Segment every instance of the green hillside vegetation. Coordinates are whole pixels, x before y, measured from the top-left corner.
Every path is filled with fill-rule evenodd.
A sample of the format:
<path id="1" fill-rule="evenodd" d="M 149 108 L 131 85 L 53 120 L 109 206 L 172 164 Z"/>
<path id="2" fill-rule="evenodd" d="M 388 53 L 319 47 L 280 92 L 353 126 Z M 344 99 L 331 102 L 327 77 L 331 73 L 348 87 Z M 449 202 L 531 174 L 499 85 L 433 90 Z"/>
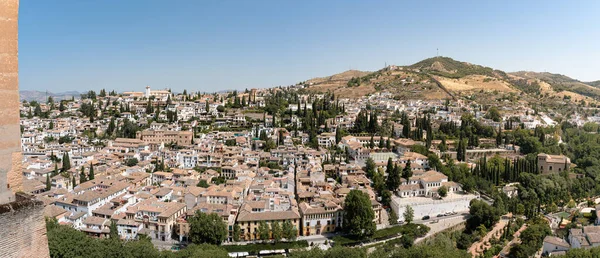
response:
<path id="1" fill-rule="evenodd" d="M 564 75 L 545 72 L 541 73 L 531 72 L 516 72 L 511 74 L 525 78 L 538 79 L 547 83 L 551 85 L 554 90 L 558 92 L 565 91 L 569 91 L 593 98 L 600 98 L 600 88 L 595 87 Z M 591 83 L 600 83 L 599 81 Z"/>
<path id="2" fill-rule="evenodd" d="M 586 82 L 585 84 L 595 87 L 600 88 L 600 80 L 596 80 L 598 81 Z"/>
<path id="3" fill-rule="evenodd" d="M 502 78 L 506 77 L 506 73 L 502 71 L 491 69 L 493 68 L 457 61 L 448 57 L 434 57 L 423 60 L 408 67 L 414 69 L 418 69 L 424 72 L 428 72 L 432 74 L 455 79 L 464 77 L 470 75 L 483 75 L 491 77 L 498 77 Z"/>

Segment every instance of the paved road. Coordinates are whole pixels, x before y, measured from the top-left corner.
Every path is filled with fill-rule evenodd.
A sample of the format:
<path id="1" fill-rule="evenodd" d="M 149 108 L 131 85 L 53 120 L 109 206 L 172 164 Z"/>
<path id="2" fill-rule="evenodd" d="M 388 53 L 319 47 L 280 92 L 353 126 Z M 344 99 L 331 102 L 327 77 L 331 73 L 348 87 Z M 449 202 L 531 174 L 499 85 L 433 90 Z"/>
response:
<path id="1" fill-rule="evenodd" d="M 466 215 L 458 214 L 456 215 L 439 218 L 439 221 L 435 223 L 423 223 L 431 229 L 425 237 L 419 238 L 415 240 L 415 244 L 420 242 L 434 235 L 435 234 L 445 230 L 449 228 L 465 222 L 471 215 Z M 435 221 L 437 218 L 433 219 L 433 218 L 429 220 Z"/>

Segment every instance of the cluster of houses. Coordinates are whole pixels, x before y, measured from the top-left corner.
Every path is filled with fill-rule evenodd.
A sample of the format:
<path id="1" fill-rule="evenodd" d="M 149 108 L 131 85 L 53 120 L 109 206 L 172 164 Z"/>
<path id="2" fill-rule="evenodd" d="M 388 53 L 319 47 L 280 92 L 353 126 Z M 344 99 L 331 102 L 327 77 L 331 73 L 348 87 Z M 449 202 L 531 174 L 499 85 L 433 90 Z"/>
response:
<path id="1" fill-rule="evenodd" d="M 402 181 L 393 198 L 391 207 L 402 220 L 402 210 L 413 204 L 418 215 L 438 212 L 463 211 L 473 195 L 463 195 L 460 184 L 449 181 L 447 176 L 430 168 L 428 157 L 413 151 L 415 145 L 424 145 L 423 141 L 403 138 L 347 135 L 337 142 L 335 128 L 352 128 L 359 111 L 369 105 L 384 112 L 406 111 L 412 121 L 427 110 L 432 120 L 460 123 L 461 115 L 471 112 L 483 123 L 497 127 L 502 124 L 485 118 L 483 113 L 461 102 L 448 107 L 441 101 L 397 101 L 388 94 L 379 93 L 364 97 L 358 101 L 340 100 L 345 106 L 346 113 L 328 120 L 330 130 L 321 132 L 317 137 L 319 149 L 305 147 L 310 135 L 300 132 L 291 132 L 281 127 L 274 127 L 274 117 L 263 114 L 244 113 L 240 110 L 222 112 L 227 100 L 225 94 L 174 95 L 168 90 L 153 91 L 148 86 L 145 92 L 126 92 L 120 95 L 100 97 L 96 100 L 86 99 L 65 102 L 62 113 L 42 102 L 40 110 L 49 112 L 48 118 L 33 117 L 21 119 L 22 135 L 24 191 L 34 194 L 48 204 L 46 215 L 96 237 L 107 237 L 115 223 L 121 239 L 133 239 L 143 234 L 159 241 L 168 241 L 174 237 L 183 242 L 189 237 L 189 218 L 198 212 L 219 214 L 229 229 L 227 241 L 260 239 L 258 228 L 261 223 L 292 223 L 298 235 L 307 236 L 335 232 L 343 227 L 343 208 L 345 196 L 352 190 L 361 190 L 369 196 L 375 215 L 374 222 L 380 225 L 388 223 L 382 216 L 386 211 L 364 170 L 365 162 L 371 158 L 382 171 L 390 159 L 403 169 L 410 161 L 412 176 Z M 528 127 L 543 124 L 526 106 L 515 108 L 508 106 L 503 108 L 507 117 L 518 117 Z M 249 108 L 264 108 L 268 91 L 254 89 L 237 95 L 237 99 L 247 100 Z M 560 172 L 570 160 L 547 155 L 540 158 L 541 170 L 549 173 Z M 514 146 L 467 150 L 467 156 L 471 158 L 487 155 L 515 153 Z M 95 105 L 98 119 L 84 118 L 79 110 L 83 104 Z M 121 131 L 124 120 L 141 128 L 133 135 L 120 132 L 116 139 L 114 131 Z M 451 195 L 441 205 L 424 200 L 440 201 L 436 191 L 443 185 Z M 348 160 L 332 162 L 334 147 L 348 151 Z M 394 134 L 399 135 L 403 126 L 393 121 Z M 278 144 L 267 148 L 267 140 L 260 138 L 263 134 Z M 21 105 L 22 114 L 31 113 L 31 105 Z M 301 119 L 291 114 L 291 122 L 301 125 Z M 436 149 L 440 142 L 433 141 L 431 150 L 441 156 Z M 160 106 L 167 108 L 160 112 L 150 112 Z M 447 145 L 452 149 L 454 143 L 448 140 Z M 105 136 L 113 129 L 113 137 Z M 452 150 L 444 153 L 452 157 Z M 289 105 L 292 111 L 298 105 Z M 443 207 L 439 211 L 431 207 Z"/>

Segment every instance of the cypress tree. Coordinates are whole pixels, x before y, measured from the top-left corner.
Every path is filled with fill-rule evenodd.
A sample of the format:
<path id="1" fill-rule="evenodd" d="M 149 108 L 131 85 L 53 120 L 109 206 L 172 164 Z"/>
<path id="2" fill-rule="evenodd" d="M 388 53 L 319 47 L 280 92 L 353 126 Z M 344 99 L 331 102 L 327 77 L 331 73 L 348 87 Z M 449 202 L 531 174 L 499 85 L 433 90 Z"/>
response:
<path id="1" fill-rule="evenodd" d="M 85 172 L 85 167 L 83 166 L 81 167 L 80 180 L 80 184 L 81 184 L 87 181 L 87 178 Z"/>
<path id="2" fill-rule="evenodd" d="M 408 159 L 406 165 L 403 170 L 402 177 L 406 179 L 408 181 L 411 176 L 412 176 L 411 163 L 410 159 Z"/>
<path id="3" fill-rule="evenodd" d="M 89 179 L 89 180 L 93 180 L 95 176 L 94 175 L 94 169 L 93 164 L 90 164 Z"/>
<path id="4" fill-rule="evenodd" d="M 68 171 L 71 167 L 70 160 L 69 156 L 67 152 L 66 151 L 63 155 L 62 161 L 63 165 L 62 166 L 63 172 L 64 172 Z"/>
<path id="5" fill-rule="evenodd" d="M 51 188 L 50 176 L 48 175 L 46 175 L 46 189 L 44 190 L 49 191 Z"/>
<path id="6" fill-rule="evenodd" d="M 394 165 L 394 167 L 392 170 L 391 174 L 388 174 L 386 185 L 388 189 L 389 190 L 393 192 L 397 190 L 401 183 L 400 168 L 396 165 Z"/>

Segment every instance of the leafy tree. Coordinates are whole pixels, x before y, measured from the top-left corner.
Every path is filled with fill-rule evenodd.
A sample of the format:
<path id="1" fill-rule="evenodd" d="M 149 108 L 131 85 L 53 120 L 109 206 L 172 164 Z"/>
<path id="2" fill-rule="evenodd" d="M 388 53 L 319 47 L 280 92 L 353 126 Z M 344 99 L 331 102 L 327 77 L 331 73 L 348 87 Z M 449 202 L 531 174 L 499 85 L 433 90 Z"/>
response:
<path id="1" fill-rule="evenodd" d="M 116 222 L 113 220 L 111 220 L 110 228 L 110 232 L 109 235 L 110 239 L 114 239 L 115 240 L 120 239 L 118 231 Z"/>
<path id="2" fill-rule="evenodd" d="M 522 139 L 517 142 L 517 143 L 520 147 L 520 149 L 521 153 L 525 155 L 531 153 L 538 153 L 541 147 L 541 144 L 538 138 L 533 136 L 529 136 Z"/>
<path id="3" fill-rule="evenodd" d="M 481 200 L 475 199 L 470 202 L 470 209 L 469 213 L 472 215 L 467 221 L 467 228 L 474 229 L 483 224 L 487 228 L 492 228 L 494 224 L 498 222 L 500 216 L 494 207 L 491 206 Z"/>
<path id="4" fill-rule="evenodd" d="M 192 242 L 196 244 L 205 243 L 213 244 L 218 245 L 226 239 L 228 233 L 226 224 L 223 220 L 217 213 L 213 213 L 207 214 L 202 212 L 198 210 L 190 219 L 189 217 L 190 230 L 189 235 Z"/>
<path id="5" fill-rule="evenodd" d="M 137 158 L 129 158 L 131 159 L 127 159 L 125 163 L 126 163 L 126 166 L 131 167 L 136 166 L 138 163 L 139 162 Z"/>
<path id="6" fill-rule="evenodd" d="M 530 257 L 541 248 L 543 243 L 543 239 L 547 236 L 553 234 L 550 228 L 543 218 L 533 218 L 526 229 L 520 234 L 521 244 L 513 246 L 510 251 L 510 257 Z"/>
<path id="7" fill-rule="evenodd" d="M 404 217 L 404 221 L 408 224 L 409 224 L 413 221 L 414 217 L 414 209 L 410 206 L 406 206 L 406 208 L 403 214 Z"/>
<path id="8" fill-rule="evenodd" d="M 258 230 L 258 234 L 260 239 L 264 241 L 269 239 L 270 230 L 269 227 L 265 221 L 260 221 L 259 223 Z"/>
<path id="9" fill-rule="evenodd" d="M 283 222 L 282 229 L 283 237 L 289 241 L 295 241 L 295 240 L 297 236 L 297 230 L 295 226 L 293 225 L 291 221 L 287 220 Z"/>
<path id="10" fill-rule="evenodd" d="M 485 118 L 491 119 L 492 120 L 496 122 L 498 122 L 502 121 L 502 117 L 499 112 L 497 108 L 496 107 L 492 107 L 490 108 L 489 108 L 485 116 Z"/>
<path id="11" fill-rule="evenodd" d="M 236 223 L 234 226 L 233 231 L 233 240 L 237 242 L 238 241 L 240 241 L 241 228 L 240 228 L 239 224 Z"/>
<path id="12" fill-rule="evenodd" d="M 198 184 L 197 183 L 197 187 L 208 188 L 209 186 L 209 185 L 206 180 L 200 180 Z"/>
<path id="13" fill-rule="evenodd" d="M 383 205 L 387 206 L 391 203 L 392 197 L 392 192 L 386 189 L 382 191 L 380 195 L 382 199 L 381 201 Z"/>
<path id="14" fill-rule="evenodd" d="M 368 194 L 365 193 L 359 190 L 351 190 L 346 197 L 344 204 L 344 212 L 345 212 L 343 225 L 350 234 L 360 237 L 371 236 L 375 231 L 375 224 L 373 221 L 375 217 Z"/>
<path id="15" fill-rule="evenodd" d="M 274 241 L 279 242 L 282 238 L 282 228 L 279 222 L 275 221 L 271 223 L 271 230 Z"/>
<path id="16" fill-rule="evenodd" d="M 181 250 L 175 253 L 175 257 L 199 257 L 222 258 L 229 258 L 228 252 L 223 248 L 215 245 L 205 244 L 196 245 L 198 244 L 192 244 Z M 168 250 L 167 253 L 171 253 Z M 160 254 L 165 254 L 164 252 Z"/>
<path id="17" fill-rule="evenodd" d="M 446 142 L 446 138 L 443 134 L 442 136 L 441 138 L 441 142 L 439 146 L 438 145 L 440 152 L 446 152 L 448 149 Z"/>
<path id="18" fill-rule="evenodd" d="M 444 197 L 446 197 L 448 192 L 448 188 L 445 186 L 440 186 L 437 191 L 438 195 L 443 198 Z"/>
<path id="19" fill-rule="evenodd" d="M 401 242 L 402 247 L 407 248 L 413 247 L 412 246 L 414 242 L 414 237 L 410 234 L 403 234 L 400 239 L 400 244 Z"/>
<path id="20" fill-rule="evenodd" d="M 366 165 L 365 169 L 367 177 L 372 178 L 376 171 L 376 165 L 373 159 L 369 157 L 366 162 Z"/>

